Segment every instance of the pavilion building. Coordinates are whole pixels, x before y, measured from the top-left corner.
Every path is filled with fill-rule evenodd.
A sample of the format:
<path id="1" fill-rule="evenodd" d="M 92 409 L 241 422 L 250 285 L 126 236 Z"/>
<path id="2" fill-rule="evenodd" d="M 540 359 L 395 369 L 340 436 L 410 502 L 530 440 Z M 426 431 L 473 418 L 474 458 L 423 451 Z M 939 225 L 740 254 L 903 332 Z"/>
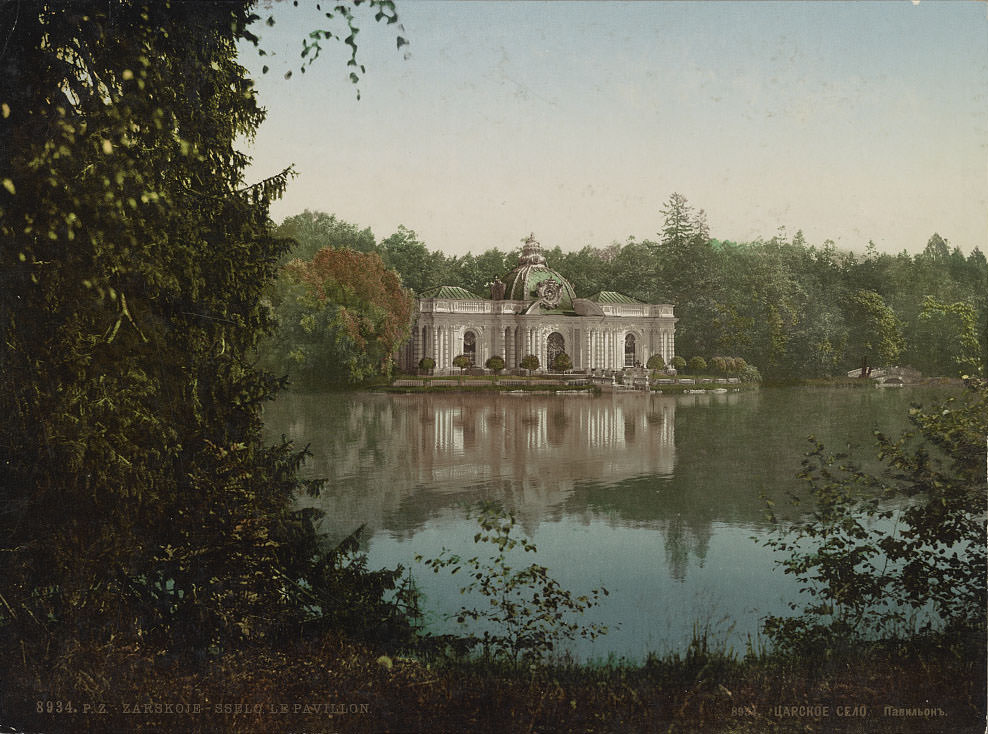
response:
<path id="1" fill-rule="evenodd" d="M 414 371 L 422 357 L 434 358 L 436 372 L 453 371 L 452 359 L 462 354 L 481 368 L 490 356 L 502 356 L 507 370 L 517 368 L 524 355 L 537 355 L 541 371 L 548 371 L 559 352 L 567 353 L 576 371 L 617 370 L 644 364 L 656 353 L 667 363 L 675 356 L 675 327 L 674 306 L 669 304 L 648 304 L 614 291 L 602 291 L 587 298 L 578 298 L 571 284 L 561 274 L 549 267 L 537 241 L 529 235 L 517 265 L 502 278 L 491 282 L 489 299 L 454 286 L 437 286 L 418 295 L 415 302 L 411 338 L 399 353 L 400 364 L 406 371 Z"/>

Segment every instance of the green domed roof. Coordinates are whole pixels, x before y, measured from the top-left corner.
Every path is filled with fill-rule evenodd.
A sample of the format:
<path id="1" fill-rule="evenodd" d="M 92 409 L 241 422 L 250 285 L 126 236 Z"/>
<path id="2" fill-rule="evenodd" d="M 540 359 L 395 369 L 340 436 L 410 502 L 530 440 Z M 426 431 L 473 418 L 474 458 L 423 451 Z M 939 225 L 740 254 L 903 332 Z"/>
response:
<path id="1" fill-rule="evenodd" d="M 525 245 L 517 266 L 510 271 L 503 279 L 505 289 L 504 298 L 510 300 L 533 301 L 548 294 L 550 302 L 555 301 L 551 293 L 556 289 L 551 285 L 541 287 L 544 293 L 540 294 L 540 284 L 553 280 L 559 287 L 559 300 L 549 311 L 573 311 L 573 301 L 576 297 L 572 285 L 560 274 L 547 265 L 539 244 L 531 234 L 525 241 Z"/>

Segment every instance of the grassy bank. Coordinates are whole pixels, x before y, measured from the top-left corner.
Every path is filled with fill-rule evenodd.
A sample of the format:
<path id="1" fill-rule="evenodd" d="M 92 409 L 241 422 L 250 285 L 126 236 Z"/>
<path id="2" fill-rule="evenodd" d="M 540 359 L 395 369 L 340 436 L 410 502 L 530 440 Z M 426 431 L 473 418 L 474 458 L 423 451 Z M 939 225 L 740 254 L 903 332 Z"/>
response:
<path id="1" fill-rule="evenodd" d="M 820 387 L 865 388 L 876 388 L 876 381 L 870 378 L 839 376 L 831 377 L 778 380 L 766 381 L 764 385 L 774 387 L 795 387 L 799 386 Z M 940 385 L 962 386 L 964 382 L 961 378 L 941 377 L 926 377 L 914 382 L 906 383 L 906 387 Z"/>
<path id="2" fill-rule="evenodd" d="M 45 664 L 19 660 L 9 669 L 1 723 L 42 732 L 252 732 L 667 732 L 973 732 L 985 729 L 985 669 L 982 651 L 972 641 L 935 638 L 849 649 L 823 656 L 750 655 L 745 659 L 708 649 L 704 640 L 697 640 L 686 654 L 650 659 L 643 665 L 561 665 L 517 668 L 396 656 L 332 636 L 280 648 L 260 647 L 239 650 L 203 663 L 152 658 L 130 649 L 77 649 Z"/>

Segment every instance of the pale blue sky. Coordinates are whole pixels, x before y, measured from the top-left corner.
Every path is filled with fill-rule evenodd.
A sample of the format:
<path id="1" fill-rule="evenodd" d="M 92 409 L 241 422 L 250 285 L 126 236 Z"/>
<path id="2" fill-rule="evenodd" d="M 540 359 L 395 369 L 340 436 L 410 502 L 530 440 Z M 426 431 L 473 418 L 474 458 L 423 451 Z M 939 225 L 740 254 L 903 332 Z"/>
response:
<path id="1" fill-rule="evenodd" d="M 811 244 L 831 238 L 842 248 L 862 250 L 870 238 L 883 250 L 917 252 L 935 230 L 967 253 L 977 246 L 988 252 L 988 4 L 981 2 L 604 2 L 399 2 L 398 11 L 409 41 L 408 56 L 395 50 L 394 29 L 363 21 L 359 55 L 366 68 L 359 102 L 345 75 L 346 51 L 336 44 L 305 74 L 282 79 L 290 64 L 297 68 L 301 40 L 322 16 L 273 2 L 277 25 L 262 32 L 262 45 L 277 56 L 240 55 L 256 79 L 269 116 L 252 147 L 255 179 L 294 163 L 301 174 L 272 212 L 277 221 L 306 208 L 327 211 L 386 237 L 404 223 L 430 247 L 454 254 L 515 247 L 530 230 L 547 246 L 569 249 L 656 236 L 662 204 L 675 190 L 706 211 L 713 237 L 744 241 L 802 228 Z"/>

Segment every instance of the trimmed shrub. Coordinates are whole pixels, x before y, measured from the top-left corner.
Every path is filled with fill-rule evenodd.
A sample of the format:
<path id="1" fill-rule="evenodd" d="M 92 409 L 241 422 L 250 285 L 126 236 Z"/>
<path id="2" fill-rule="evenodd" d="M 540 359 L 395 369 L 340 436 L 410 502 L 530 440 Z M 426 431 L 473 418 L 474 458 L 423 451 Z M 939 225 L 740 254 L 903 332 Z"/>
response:
<path id="1" fill-rule="evenodd" d="M 559 352 L 554 359 L 551 366 L 554 371 L 561 372 L 565 372 L 572 369 L 572 361 L 568 354 L 564 352 Z"/>
<path id="2" fill-rule="evenodd" d="M 688 368 L 691 373 L 700 373 L 707 369 L 707 362 L 701 357 L 695 356 L 688 361 Z"/>
<path id="3" fill-rule="evenodd" d="M 519 363 L 520 367 L 529 371 L 529 373 L 540 367 L 540 363 L 539 358 L 535 355 L 530 354 L 524 356 Z"/>
<path id="4" fill-rule="evenodd" d="M 677 371 L 677 372 L 685 370 L 687 365 L 685 359 L 680 356 L 675 356 L 670 361 L 669 366 Z"/>
<path id="5" fill-rule="evenodd" d="M 462 354 L 455 356 L 452 362 L 453 366 L 460 368 L 462 371 L 471 366 L 472 362 L 471 362 L 470 358 Z"/>
<path id="6" fill-rule="evenodd" d="M 430 357 L 426 356 L 421 359 L 418 363 L 418 369 L 425 371 L 430 371 L 434 369 L 436 364 L 434 359 Z"/>
<path id="7" fill-rule="evenodd" d="M 485 363 L 485 367 L 493 371 L 495 374 L 499 374 L 505 367 L 505 360 L 500 356 L 495 355 L 490 357 Z"/>
<path id="8" fill-rule="evenodd" d="M 646 363 L 646 367 L 650 370 L 663 370 L 665 367 L 665 362 L 660 354 L 654 354 L 649 357 Z"/>

